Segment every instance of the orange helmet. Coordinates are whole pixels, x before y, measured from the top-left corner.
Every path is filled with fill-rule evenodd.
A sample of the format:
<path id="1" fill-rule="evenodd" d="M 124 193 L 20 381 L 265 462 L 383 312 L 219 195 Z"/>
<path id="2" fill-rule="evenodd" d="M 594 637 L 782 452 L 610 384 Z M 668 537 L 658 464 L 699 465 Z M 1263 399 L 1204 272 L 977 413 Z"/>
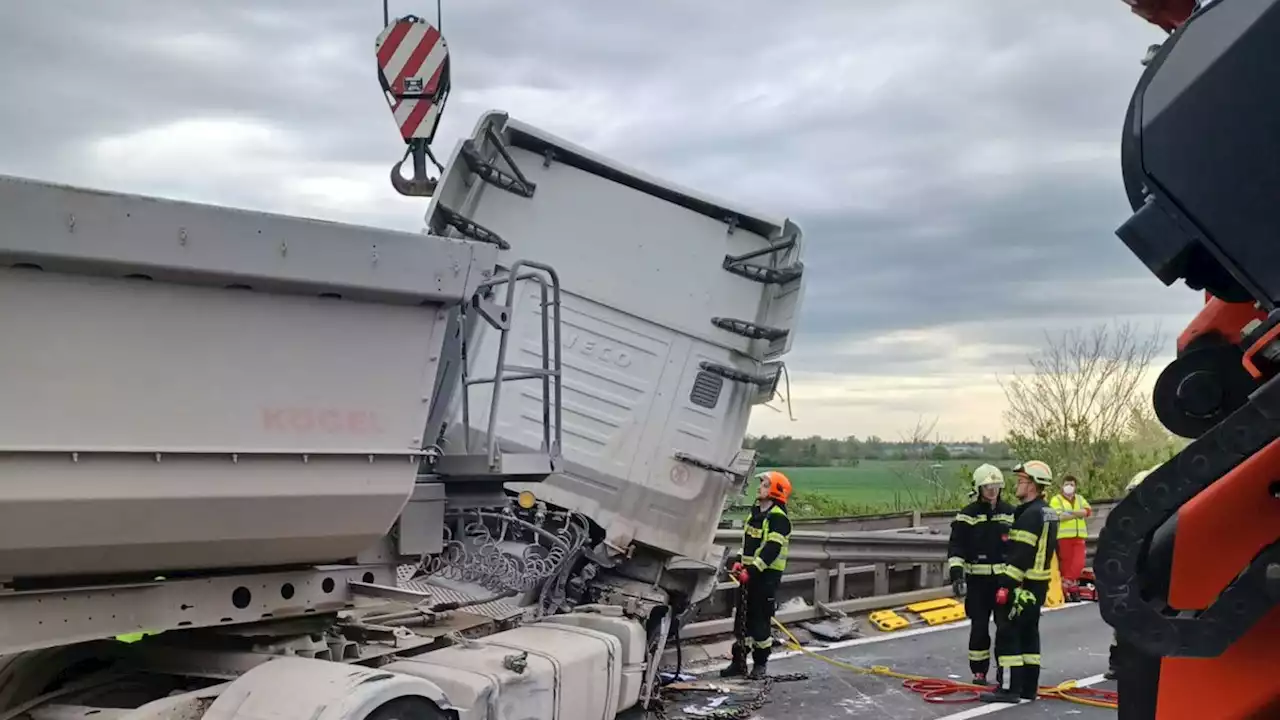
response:
<path id="1" fill-rule="evenodd" d="M 792 491 L 792 485 L 788 478 L 782 473 L 778 471 L 771 470 L 760 473 L 755 477 L 763 483 L 767 483 L 767 495 L 769 499 L 784 503 L 787 502 Z"/>

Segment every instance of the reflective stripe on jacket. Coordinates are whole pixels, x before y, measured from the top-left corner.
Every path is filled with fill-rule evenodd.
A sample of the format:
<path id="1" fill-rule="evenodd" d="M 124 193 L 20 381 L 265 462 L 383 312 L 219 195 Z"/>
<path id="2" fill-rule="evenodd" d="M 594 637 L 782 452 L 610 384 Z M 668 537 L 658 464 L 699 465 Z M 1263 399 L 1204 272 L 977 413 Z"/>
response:
<path id="1" fill-rule="evenodd" d="M 791 530 L 791 524 L 784 505 L 774 502 L 766 512 L 754 506 L 745 526 L 742 553 L 743 563 L 755 567 L 759 570 L 775 570 L 780 572 L 785 570 L 789 551 L 789 538 Z"/>
<path id="2" fill-rule="evenodd" d="M 1015 511 L 1014 523 L 1008 534 L 1008 541 L 1005 552 L 1005 564 L 1000 576 L 1001 585 L 1007 587 L 1017 587 L 1024 581 L 1048 581 L 1051 577 L 1051 561 L 1057 550 L 1058 513 L 1039 497 L 1019 506 Z"/>
<path id="3" fill-rule="evenodd" d="M 979 498 L 965 507 L 953 518 L 948 546 L 948 569 L 959 567 L 969 574 L 978 576 L 998 574 L 1001 570 L 1004 553 L 1004 536 L 1014 520 L 1014 506 L 999 498 L 995 506 Z"/>
<path id="4" fill-rule="evenodd" d="M 1050 501 L 1050 507 L 1059 512 L 1059 519 L 1058 539 L 1087 538 L 1088 534 L 1085 518 L 1068 518 L 1063 515 L 1067 512 L 1084 510 L 1091 515 L 1091 507 L 1087 500 L 1077 493 L 1072 501 L 1061 495 L 1056 495 Z"/>

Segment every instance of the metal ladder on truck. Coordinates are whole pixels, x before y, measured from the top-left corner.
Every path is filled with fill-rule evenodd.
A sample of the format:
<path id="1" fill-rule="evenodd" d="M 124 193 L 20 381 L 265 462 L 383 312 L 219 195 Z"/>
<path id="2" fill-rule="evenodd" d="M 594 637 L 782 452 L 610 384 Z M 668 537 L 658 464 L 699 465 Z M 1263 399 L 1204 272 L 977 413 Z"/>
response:
<path id="1" fill-rule="evenodd" d="M 559 275 L 550 265 L 521 258 L 506 268 L 499 266 L 498 275 L 481 283 L 470 303 L 459 310 L 456 327 L 459 339 L 463 441 L 463 453 L 430 452 L 424 470 L 438 477 L 453 493 L 456 489 L 470 495 L 462 486 L 480 493 L 493 493 L 504 481 L 537 482 L 558 470 L 563 446 L 562 418 L 563 380 L 561 356 L 561 285 Z M 504 451 L 498 439 L 498 413 L 506 383 L 535 380 L 541 383 L 542 439 L 538 452 Z M 522 173 L 499 136 L 489 126 L 485 136 L 509 171 L 484 158 L 480 149 L 471 138 L 464 141 L 459 155 L 474 178 L 521 197 L 532 198 L 537 186 Z M 539 289 L 540 343 L 540 365 L 534 366 L 513 365 L 508 362 L 517 286 L 526 280 L 536 283 Z M 511 244 L 493 231 L 439 202 L 434 217 L 442 221 L 429 232 L 445 236 L 460 236 L 510 250 Z M 474 322 L 483 322 L 500 333 L 494 371 L 491 375 L 473 376 L 469 361 L 468 344 Z M 471 389 L 484 385 L 491 385 L 486 428 L 477 438 L 471 428 L 472 408 Z"/>

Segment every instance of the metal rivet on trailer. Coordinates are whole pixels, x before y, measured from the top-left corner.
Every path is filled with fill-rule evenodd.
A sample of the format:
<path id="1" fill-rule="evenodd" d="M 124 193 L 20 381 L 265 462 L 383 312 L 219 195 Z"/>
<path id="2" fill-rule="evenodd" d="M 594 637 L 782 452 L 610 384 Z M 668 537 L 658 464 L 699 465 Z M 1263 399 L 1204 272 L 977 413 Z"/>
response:
<path id="1" fill-rule="evenodd" d="M 238 454 L 236 453 L 232 453 L 231 456 L 231 460 L 234 464 L 238 464 Z"/>
<path id="2" fill-rule="evenodd" d="M 78 463 L 79 459 L 79 453 L 77 452 L 72 452 L 71 455 L 71 459 L 73 463 Z"/>
<path id="3" fill-rule="evenodd" d="M 183 227 L 179 229 L 178 237 L 180 245 L 184 246 L 188 245 L 187 244 L 188 237 L 186 229 Z"/>
<path id="4" fill-rule="evenodd" d="M 304 455 L 301 455 L 302 462 L 305 464 L 309 462 L 309 456 L 306 454 L 302 454 Z"/>
<path id="5" fill-rule="evenodd" d="M 76 223 L 76 220 L 74 214 L 68 214 L 66 218 L 67 227 L 69 232 L 74 232 Z"/>
<path id="6" fill-rule="evenodd" d="M 161 454 L 160 452 L 156 452 L 155 454 L 154 452 L 154 458 L 157 463 L 161 462 Z"/>
<path id="7" fill-rule="evenodd" d="M 280 253 L 282 257 L 287 256 L 288 249 L 287 247 L 287 243 L 282 241 L 280 245 Z"/>

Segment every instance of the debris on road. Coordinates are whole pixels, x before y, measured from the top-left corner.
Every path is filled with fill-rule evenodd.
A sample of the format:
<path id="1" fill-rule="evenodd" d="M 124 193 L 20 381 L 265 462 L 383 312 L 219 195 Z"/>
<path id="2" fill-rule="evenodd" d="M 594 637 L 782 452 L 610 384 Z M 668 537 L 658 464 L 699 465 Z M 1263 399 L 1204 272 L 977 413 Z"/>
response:
<path id="1" fill-rule="evenodd" d="M 846 640 L 861 636 L 856 620 L 843 612 L 832 608 L 826 604 L 819 602 L 816 606 L 828 616 L 823 620 L 801 623 L 801 627 L 817 638 L 831 642 Z"/>

